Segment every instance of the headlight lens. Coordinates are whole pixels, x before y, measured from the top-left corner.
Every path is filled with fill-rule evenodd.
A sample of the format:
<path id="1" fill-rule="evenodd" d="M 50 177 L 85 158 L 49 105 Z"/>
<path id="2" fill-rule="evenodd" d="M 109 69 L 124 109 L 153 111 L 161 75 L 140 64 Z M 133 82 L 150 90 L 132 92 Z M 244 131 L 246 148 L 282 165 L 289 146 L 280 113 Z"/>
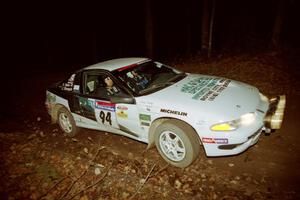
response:
<path id="1" fill-rule="evenodd" d="M 229 122 L 225 122 L 213 125 L 212 127 L 211 125 L 211 130 L 216 131 L 232 131 L 238 128 L 239 124 L 238 125 L 238 120 L 236 120 Z"/>
<path id="2" fill-rule="evenodd" d="M 241 116 L 240 121 L 241 124 L 244 125 L 248 125 L 254 122 L 255 120 L 255 114 L 253 113 L 248 113 L 246 114 Z"/>
<path id="3" fill-rule="evenodd" d="M 255 113 L 248 113 L 241 116 L 240 119 L 227 122 L 224 122 L 213 125 L 210 129 L 213 131 L 231 131 L 236 130 L 239 126 L 244 125 L 248 125 L 254 122 L 255 120 Z"/>

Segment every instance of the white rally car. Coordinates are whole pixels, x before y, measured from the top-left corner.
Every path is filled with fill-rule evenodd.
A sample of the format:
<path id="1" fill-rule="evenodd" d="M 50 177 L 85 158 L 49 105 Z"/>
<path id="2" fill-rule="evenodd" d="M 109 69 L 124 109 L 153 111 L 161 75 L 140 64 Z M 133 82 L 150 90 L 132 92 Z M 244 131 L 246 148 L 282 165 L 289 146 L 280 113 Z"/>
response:
<path id="1" fill-rule="evenodd" d="M 58 124 L 67 136 L 74 136 L 80 127 L 115 133 L 140 141 L 147 143 L 149 148 L 155 145 L 163 158 L 168 162 L 177 167 L 185 167 L 189 165 L 198 157 L 201 144 L 207 156 L 221 156 L 239 154 L 257 142 L 259 137 L 263 131 L 268 132 L 281 127 L 285 106 L 285 96 L 280 96 L 270 99 L 260 93 L 258 89 L 245 83 L 219 77 L 185 73 L 158 62 L 145 58 L 122 58 L 107 61 L 86 67 L 74 73 L 66 80 L 49 87 L 46 92 L 46 106 L 53 122 Z"/>

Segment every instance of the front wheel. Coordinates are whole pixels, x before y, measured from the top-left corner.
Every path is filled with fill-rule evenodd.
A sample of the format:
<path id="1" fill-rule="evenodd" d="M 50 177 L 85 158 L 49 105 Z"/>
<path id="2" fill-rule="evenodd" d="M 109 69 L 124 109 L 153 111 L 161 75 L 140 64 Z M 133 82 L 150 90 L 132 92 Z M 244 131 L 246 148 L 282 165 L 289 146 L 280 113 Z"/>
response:
<path id="1" fill-rule="evenodd" d="M 198 157 L 200 150 L 200 145 L 198 137 L 195 131 L 187 124 L 181 121 L 175 120 L 168 120 L 158 126 L 155 132 L 155 140 L 156 146 L 159 152 L 164 159 L 171 164 L 177 167 L 183 168 L 188 166 Z"/>
<path id="2" fill-rule="evenodd" d="M 59 109 L 58 114 L 58 123 L 61 129 L 66 135 L 70 137 L 74 137 L 76 135 L 78 128 L 77 128 L 74 120 L 71 114 L 66 108 L 63 107 Z"/>

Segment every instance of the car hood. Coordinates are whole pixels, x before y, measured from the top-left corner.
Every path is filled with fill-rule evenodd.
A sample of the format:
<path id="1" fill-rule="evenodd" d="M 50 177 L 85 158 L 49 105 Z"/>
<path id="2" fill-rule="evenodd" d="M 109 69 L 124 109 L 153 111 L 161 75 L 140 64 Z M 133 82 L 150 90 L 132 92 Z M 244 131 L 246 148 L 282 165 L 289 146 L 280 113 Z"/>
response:
<path id="1" fill-rule="evenodd" d="M 211 119 L 211 118 L 222 121 L 225 120 L 236 119 L 246 113 L 255 111 L 260 102 L 260 97 L 258 89 L 254 87 L 244 83 L 220 77 L 195 74 L 188 74 L 184 79 L 170 86 L 142 98 L 142 103 L 151 104 L 156 112 L 165 112 L 179 115 L 182 114 L 187 114 L 191 117 L 197 117 L 198 119 L 201 114 L 203 118 Z"/>

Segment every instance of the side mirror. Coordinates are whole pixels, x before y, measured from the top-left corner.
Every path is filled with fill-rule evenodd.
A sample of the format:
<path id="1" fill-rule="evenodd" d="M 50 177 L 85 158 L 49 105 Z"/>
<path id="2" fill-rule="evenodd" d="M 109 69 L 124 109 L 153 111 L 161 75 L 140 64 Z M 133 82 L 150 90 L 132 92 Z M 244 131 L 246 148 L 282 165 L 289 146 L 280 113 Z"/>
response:
<path id="1" fill-rule="evenodd" d="M 136 103 L 134 98 L 130 96 L 112 96 L 110 99 L 111 102 L 114 103 L 121 103 L 130 104 L 134 104 Z"/>

